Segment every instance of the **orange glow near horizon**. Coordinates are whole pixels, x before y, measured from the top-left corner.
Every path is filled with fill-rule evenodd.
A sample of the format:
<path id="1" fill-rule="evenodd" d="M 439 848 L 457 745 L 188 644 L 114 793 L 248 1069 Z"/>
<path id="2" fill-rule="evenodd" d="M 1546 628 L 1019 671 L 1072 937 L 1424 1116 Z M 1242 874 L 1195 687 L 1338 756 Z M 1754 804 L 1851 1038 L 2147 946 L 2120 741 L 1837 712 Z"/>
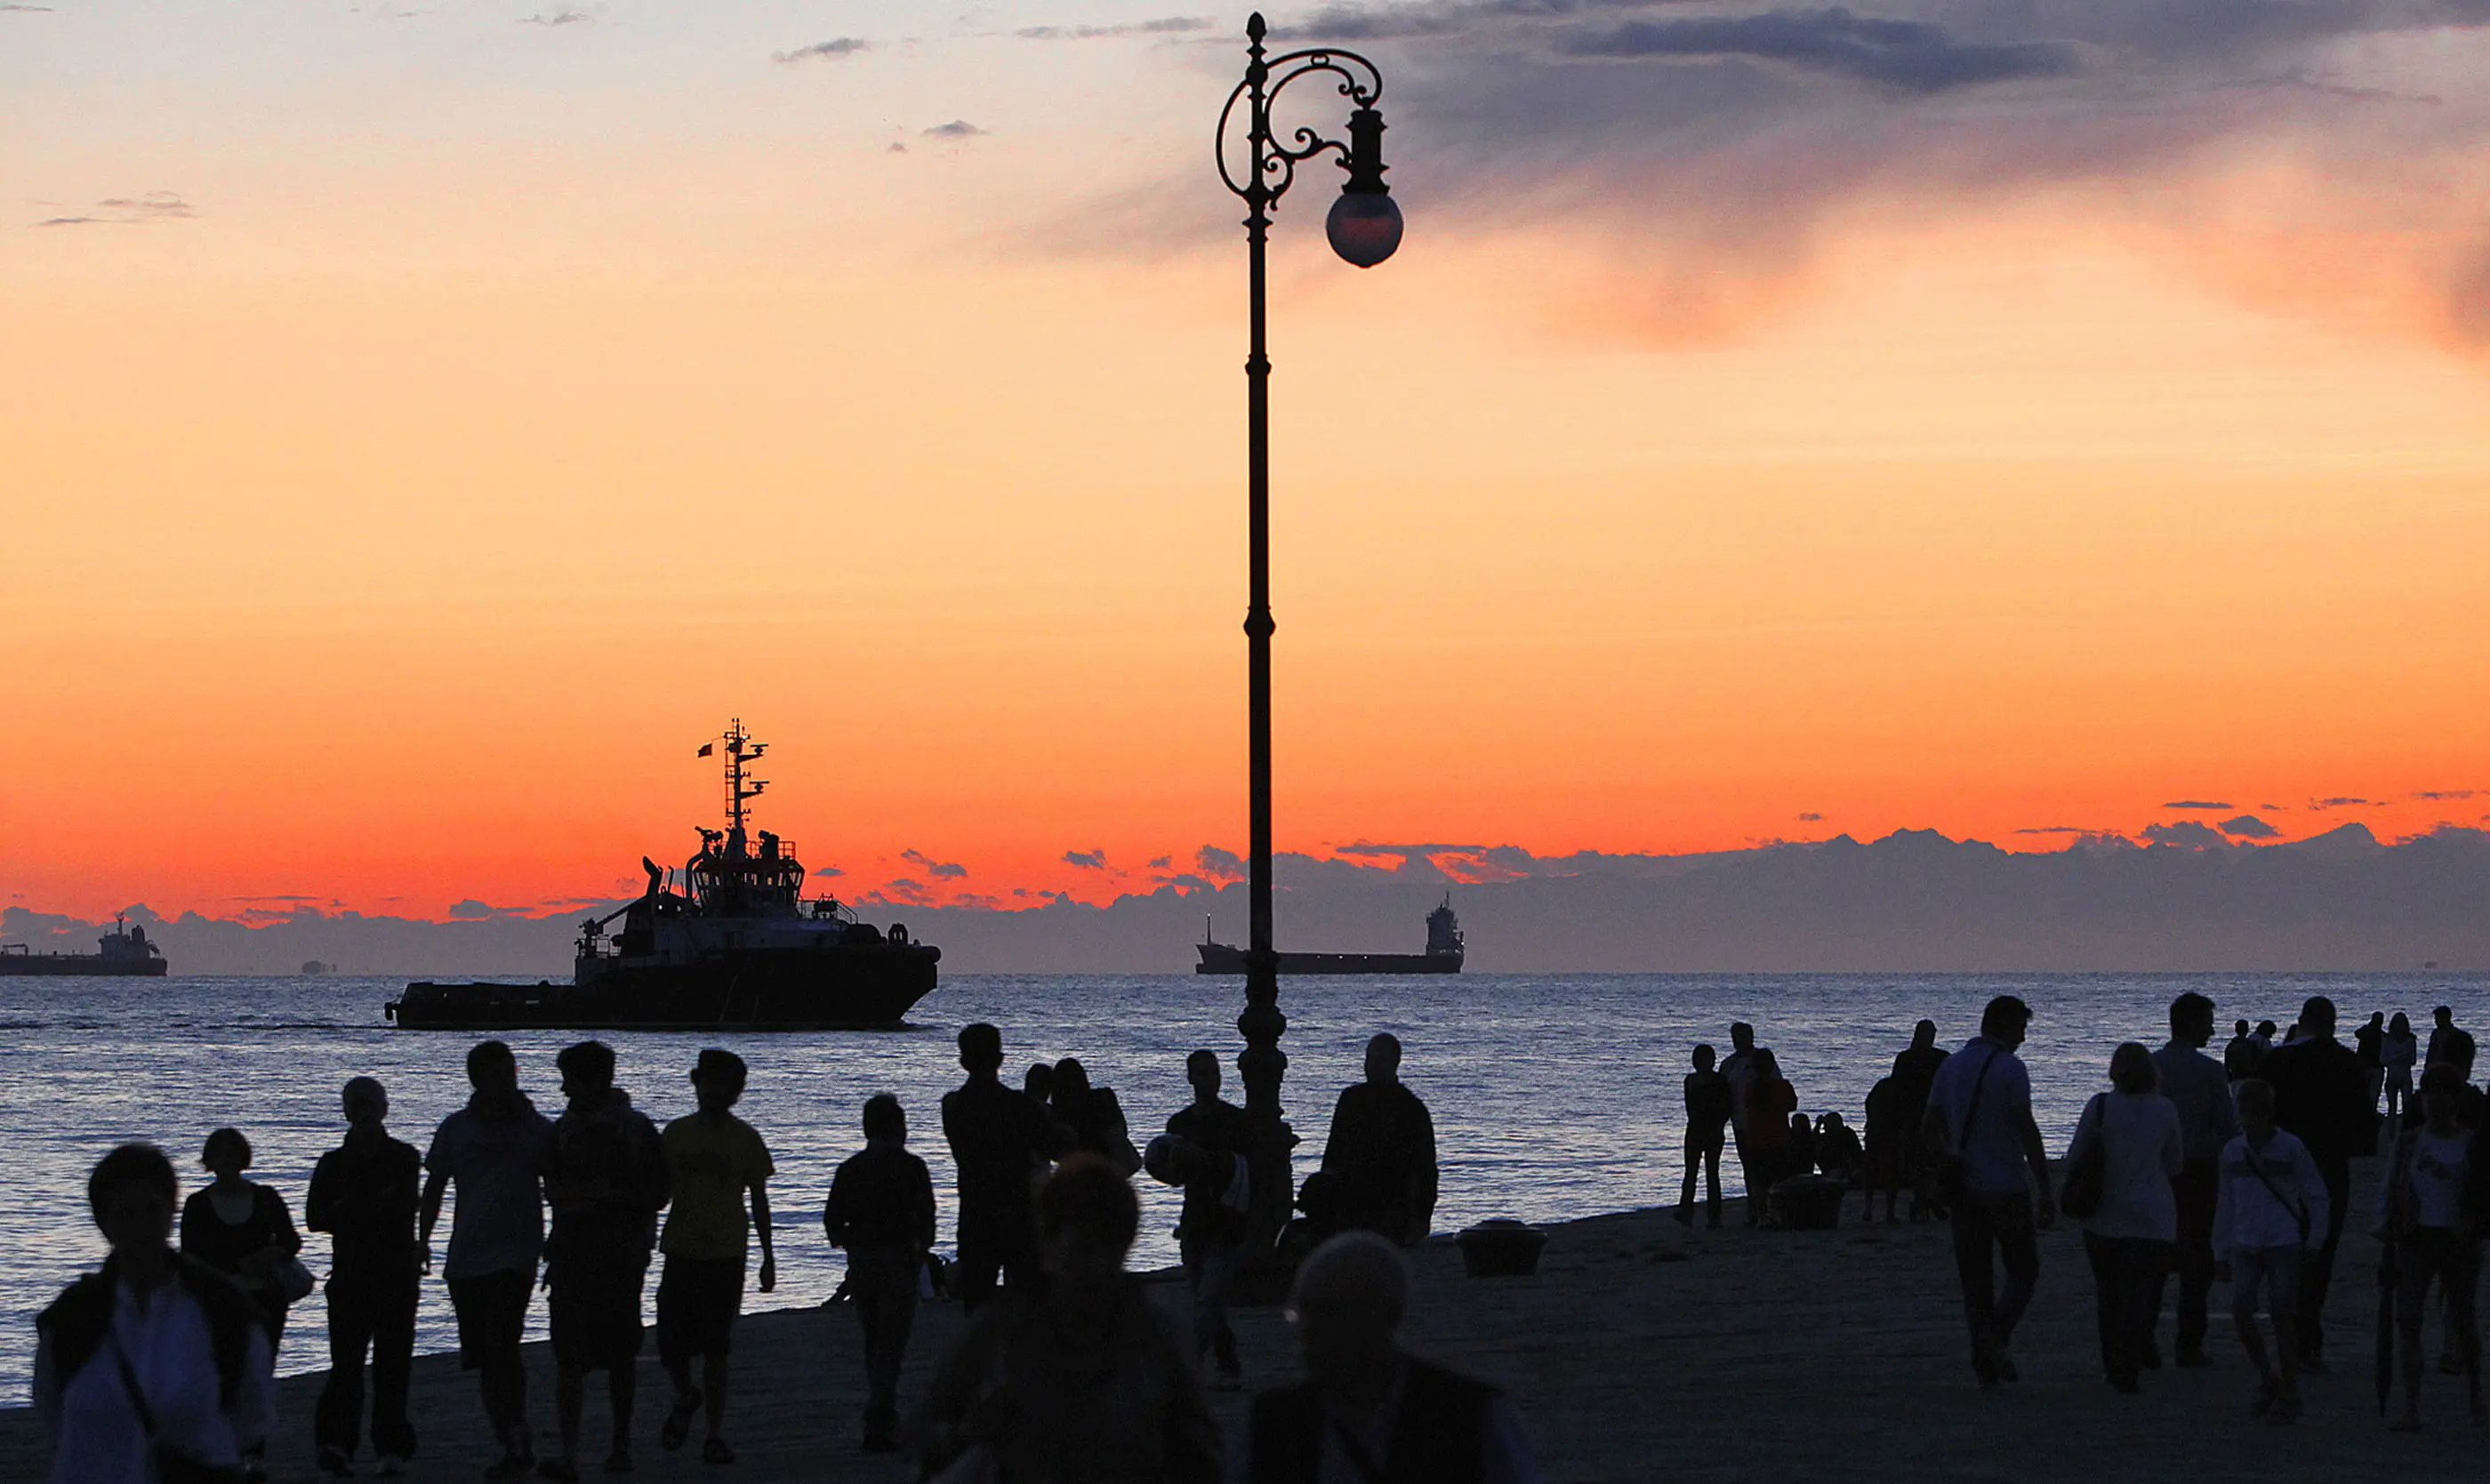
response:
<path id="1" fill-rule="evenodd" d="M 737 713 L 772 745 L 762 815 L 850 896 L 913 878 L 943 902 L 1134 891 L 1243 836 L 1242 268 L 1230 248 L 1108 260 L 966 224 L 1043 221 L 1064 166 L 932 160 L 920 141 L 909 175 L 860 145 L 808 159 L 651 157 L 627 209 L 610 163 L 549 153 L 521 168 L 417 156 L 367 216 L 333 222 L 339 144 L 218 160 L 228 193 L 193 222 L 0 234 L 0 449 L 7 449 L 0 624 L 0 904 L 97 916 L 134 902 L 222 917 L 277 896 L 428 917 L 466 898 L 525 910 L 636 890 L 641 854 L 679 864 L 718 810 L 715 772 L 693 749 Z M 1278 830 L 1282 849 L 1322 854 L 1362 839 L 1670 853 L 1925 827 L 2039 851 L 2082 830 L 2250 813 L 2296 839 L 2358 818 L 2386 837 L 2488 819 L 2490 365 L 2392 292 L 2301 312 L 2244 235 L 2140 225 L 2075 194 L 1932 219 L 1864 211 L 1713 324 L 1676 321 L 1637 294 L 1632 251 L 1563 231 L 1462 231 L 1407 184 L 1411 235 L 1393 264 L 1358 275 L 1321 256 L 1317 214 L 1290 206 L 1274 267 Z M 2350 228 L 2291 243 L 2292 262 L 2339 264 L 2371 242 Z M 578 223 L 531 202 L 532 169 L 571 193 Z M 1223 213 L 1215 186 L 1168 209 Z M 968 871 L 933 880 L 908 851 Z"/>

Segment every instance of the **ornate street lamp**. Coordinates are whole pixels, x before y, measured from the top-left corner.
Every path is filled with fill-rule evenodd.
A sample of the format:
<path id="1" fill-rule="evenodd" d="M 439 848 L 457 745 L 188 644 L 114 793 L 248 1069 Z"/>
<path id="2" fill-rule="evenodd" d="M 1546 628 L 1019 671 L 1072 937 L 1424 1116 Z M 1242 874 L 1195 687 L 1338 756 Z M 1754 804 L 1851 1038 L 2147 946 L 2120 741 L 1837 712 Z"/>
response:
<path id="1" fill-rule="evenodd" d="M 1246 1006 L 1236 1023 L 1248 1045 L 1238 1061 L 1248 1109 L 1262 1133 L 1252 1167 L 1252 1203 L 1266 1239 L 1286 1224 L 1292 1202 L 1288 1150 L 1296 1141 L 1283 1120 L 1279 1094 L 1288 1060 L 1278 1044 L 1288 1023 L 1278 1006 L 1277 956 L 1273 945 L 1272 885 L 1270 640 L 1276 626 L 1269 607 L 1268 517 L 1268 380 L 1265 247 L 1271 210 L 1293 183 L 1297 164 L 1329 153 L 1347 176 L 1326 220 L 1327 236 L 1339 257 L 1366 269 L 1390 257 L 1402 239 L 1403 219 L 1383 179 L 1379 71 L 1362 55 L 1332 48 L 1306 49 L 1265 58 L 1265 21 L 1258 12 L 1247 22 L 1249 67 L 1220 115 L 1216 147 L 1220 178 L 1248 207 L 1250 347 L 1248 363 L 1249 609 L 1244 627 L 1249 640 L 1250 946 L 1247 960 Z M 1299 126 L 1283 141 L 1272 129 L 1272 104 L 1290 81 L 1326 73 L 1351 105 L 1346 142 Z M 1243 124 L 1246 160 L 1242 175 L 1231 167 L 1233 126 Z"/>

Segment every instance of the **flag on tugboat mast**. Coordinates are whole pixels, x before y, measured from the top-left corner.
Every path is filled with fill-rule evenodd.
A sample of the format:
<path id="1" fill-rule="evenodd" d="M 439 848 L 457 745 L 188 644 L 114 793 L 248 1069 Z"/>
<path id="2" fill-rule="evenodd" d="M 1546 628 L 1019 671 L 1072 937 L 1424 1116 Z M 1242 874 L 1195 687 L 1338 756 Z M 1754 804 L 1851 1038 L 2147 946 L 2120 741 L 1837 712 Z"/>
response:
<path id="1" fill-rule="evenodd" d="M 714 743 L 703 743 L 696 756 L 705 757 L 712 755 Z"/>

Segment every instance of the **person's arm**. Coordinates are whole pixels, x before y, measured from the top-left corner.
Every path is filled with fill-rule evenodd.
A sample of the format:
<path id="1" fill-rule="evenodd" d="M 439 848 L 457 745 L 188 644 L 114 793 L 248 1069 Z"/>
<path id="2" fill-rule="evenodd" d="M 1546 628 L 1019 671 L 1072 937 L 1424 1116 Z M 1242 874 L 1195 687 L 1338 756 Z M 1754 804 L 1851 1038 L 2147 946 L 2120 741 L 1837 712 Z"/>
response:
<path id="1" fill-rule="evenodd" d="M 442 1209 L 445 1195 L 450 1178 L 448 1173 L 437 1168 L 427 1172 L 420 1197 L 419 1216 L 419 1242 L 421 1270 L 428 1272 L 431 1267 L 431 1244 Z"/>
<path id="2" fill-rule="evenodd" d="M 347 1204 L 336 1190 L 339 1182 L 333 1154 L 322 1156 L 316 1165 L 306 1191 L 304 1219 L 304 1227 L 312 1232 L 333 1232 L 342 1208 Z"/>
<path id="3" fill-rule="evenodd" d="M 2048 1169 L 2045 1146 L 2028 1102 L 2013 1109 L 2014 1129 L 2032 1175 L 2036 1192 L 2036 1213 L 2043 1225 L 2055 1220 L 2055 1198 Z"/>
<path id="4" fill-rule="evenodd" d="M 2097 1093 L 2087 1103 L 2079 1117 L 2078 1123 L 2066 1152 L 2065 1161 L 2070 1166 L 2084 1156 L 2100 1136 L 2099 1125 L 2103 1111 L 2103 1098 Z"/>
<path id="5" fill-rule="evenodd" d="M 2297 1151 L 2295 1169 L 2303 1206 L 2308 1217 L 2308 1229 L 2305 1244 L 2311 1251 L 2323 1246 L 2329 1228 L 2331 1203 L 2325 1182 L 2311 1155 L 2303 1143 Z"/>
<path id="6" fill-rule="evenodd" d="M 1349 1151 L 1356 1149 L 1360 1131 L 1358 1127 L 1353 1088 L 1344 1090 L 1336 1101 L 1333 1115 L 1327 1129 L 1325 1145 L 1318 1169 L 1325 1172 L 1334 1171 L 1347 1162 Z"/>
<path id="7" fill-rule="evenodd" d="M 1413 1092 L 1412 1100 L 1416 1107 L 1418 1118 L 1413 1178 L 1413 1240 L 1422 1240 L 1432 1228 L 1432 1220 L 1439 1196 L 1439 1171 L 1436 1141 L 1431 1114 Z"/>
<path id="8" fill-rule="evenodd" d="M 284 1199 L 273 1186 L 261 1184 L 259 1201 L 270 1216 L 272 1229 L 268 1247 L 285 1259 L 299 1256 L 304 1244 L 295 1226 Z"/>
<path id="9" fill-rule="evenodd" d="M 822 1219 L 825 1237 L 833 1247 L 846 1248 L 850 1218 L 849 1202 L 842 1192 L 842 1185 L 848 1178 L 847 1167 L 843 1164 L 834 1176 L 822 1211 Z"/>
<path id="10" fill-rule="evenodd" d="M 61 1427 L 61 1392 L 66 1381 L 58 1375 L 52 1337 L 48 1328 L 41 1328 L 34 1361 L 31 1393 L 33 1407 L 48 1440 L 57 1445 Z"/>
<path id="11" fill-rule="evenodd" d="M 2238 1213 L 2231 1181 L 2224 1167 L 2228 1147 L 2226 1143 L 2224 1154 L 2216 1155 L 2216 1204 L 2212 1237 L 2212 1245 L 2217 1264 L 2227 1265 L 2236 1249 L 2234 1230 Z"/>
<path id="12" fill-rule="evenodd" d="M 757 1284 L 759 1291 L 765 1294 L 775 1292 L 776 1274 L 770 1207 L 767 1193 L 766 1177 L 750 1185 L 749 1190 L 752 1222 L 762 1256 Z"/>
<path id="13" fill-rule="evenodd" d="M 913 1173 L 915 1218 L 913 1225 L 920 1256 L 931 1251 L 936 1240 L 938 1216 L 937 1203 L 928 1169 L 920 1159 L 916 1164 Z"/>
<path id="14" fill-rule="evenodd" d="M 2161 1104 L 2164 1110 L 2162 1161 L 2166 1174 L 2175 1178 L 2185 1167 L 2185 1149 L 2179 1116 L 2175 1104 L 2163 1097 Z"/>

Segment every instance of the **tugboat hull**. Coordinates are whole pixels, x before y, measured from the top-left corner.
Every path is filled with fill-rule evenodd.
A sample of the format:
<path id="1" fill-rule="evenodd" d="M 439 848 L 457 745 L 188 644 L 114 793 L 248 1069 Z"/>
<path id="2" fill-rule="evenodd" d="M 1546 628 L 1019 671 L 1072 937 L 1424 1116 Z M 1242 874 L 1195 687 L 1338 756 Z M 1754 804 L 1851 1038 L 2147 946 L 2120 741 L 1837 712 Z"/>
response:
<path id="1" fill-rule="evenodd" d="M 939 947 L 914 944 L 843 946 L 825 950 L 744 951 L 728 960 L 678 965 L 602 961 L 582 983 L 414 983 L 384 1010 L 402 1029 L 478 1031 L 540 1029 L 764 1032 L 868 1029 L 900 1026 L 908 1010 L 936 987 Z"/>

